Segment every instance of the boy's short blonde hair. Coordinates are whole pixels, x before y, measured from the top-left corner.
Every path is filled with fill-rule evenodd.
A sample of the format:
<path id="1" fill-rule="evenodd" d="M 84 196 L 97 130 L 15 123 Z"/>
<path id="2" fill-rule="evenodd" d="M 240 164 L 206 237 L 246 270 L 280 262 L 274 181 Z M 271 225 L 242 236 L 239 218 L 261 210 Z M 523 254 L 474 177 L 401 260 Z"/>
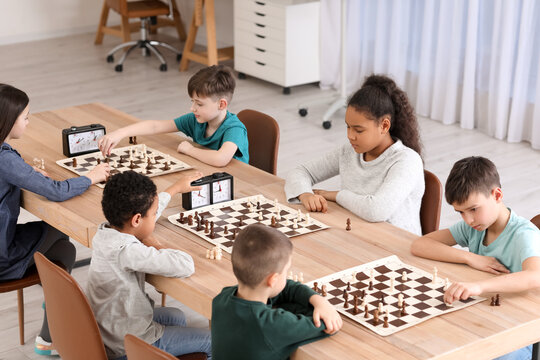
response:
<path id="1" fill-rule="evenodd" d="M 190 79 L 188 83 L 188 94 L 192 98 L 195 94 L 202 97 L 221 98 L 225 98 L 229 104 L 232 99 L 235 87 L 235 79 L 231 69 L 229 67 L 222 65 L 212 65 L 214 66 L 207 67 L 200 70 L 194 75 Z"/>
<path id="2" fill-rule="evenodd" d="M 260 224 L 252 224 L 240 231 L 234 243 L 231 259 L 234 273 L 239 282 L 251 288 L 254 288 L 261 284 L 269 274 L 282 272 L 292 253 L 293 246 L 288 237 L 279 231 L 270 227 Z"/>
<path id="3" fill-rule="evenodd" d="M 501 187 L 499 175 L 495 164 L 487 158 L 476 156 L 472 156 L 460 160 L 456 162 L 451 170 L 445 185 L 445 195 L 447 202 L 451 205 L 455 203 L 462 204 L 474 193 L 481 193 L 488 196 L 495 187 Z"/>

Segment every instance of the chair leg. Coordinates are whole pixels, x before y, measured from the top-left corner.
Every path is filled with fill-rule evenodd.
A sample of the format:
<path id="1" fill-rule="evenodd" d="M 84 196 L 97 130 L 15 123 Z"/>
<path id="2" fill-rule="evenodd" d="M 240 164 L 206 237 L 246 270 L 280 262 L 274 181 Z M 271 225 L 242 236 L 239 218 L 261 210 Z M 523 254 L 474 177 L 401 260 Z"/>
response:
<path id="1" fill-rule="evenodd" d="M 173 9 L 173 14 L 175 25 L 179 38 L 182 42 L 186 40 L 186 35 L 183 22 L 182 21 L 180 13 L 177 7 L 176 0 L 170 0 L 172 1 Z"/>
<path id="2" fill-rule="evenodd" d="M 182 53 L 181 52 L 172 46 L 168 44 L 163 42 L 157 41 L 151 40 L 153 41 L 149 41 L 149 44 L 153 46 L 160 46 L 165 48 L 173 52 L 178 55 Z"/>
<path id="3" fill-rule="evenodd" d="M 108 16 L 110 8 L 108 6 L 105 0 L 104 1 L 100 19 L 97 32 L 96 31 L 95 45 L 99 45 L 102 44 L 103 38 L 104 36 L 103 27 L 105 27 L 108 19 Z"/>
<path id="4" fill-rule="evenodd" d="M 122 16 L 121 19 L 121 24 L 122 38 L 123 42 L 127 42 L 131 41 L 131 31 L 129 22 L 129 18 L 126 16 Z"/>
<path id="5" fill-rule="evenodd" d="M 23 289 L 17 289 L 18 307 L 19 329 L 20 345 L 24 345 L 25 341 L 24 340 L 24 302 Z"/>
<path id="6" fill-rule="evenodd" d="M 187 71 L 189 64 L 189 59 L 188 57 L 191 53 L 193 49 L 198 28 L 196 24 L 196 15 L 195 10 L 191 22 L 189 31 L 188 32 L 187 39 L 184 46 L 183 52 L 183 56 L 179 67 L 179 71 Z"/>

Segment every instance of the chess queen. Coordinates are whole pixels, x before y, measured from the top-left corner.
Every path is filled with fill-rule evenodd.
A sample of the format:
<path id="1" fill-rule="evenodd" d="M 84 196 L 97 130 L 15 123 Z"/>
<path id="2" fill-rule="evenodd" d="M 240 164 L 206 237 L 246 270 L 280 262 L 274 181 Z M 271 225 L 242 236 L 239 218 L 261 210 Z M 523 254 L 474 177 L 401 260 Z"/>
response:
<path id="1" fill-rule="evenodd" d="M 33 255 L 37 250 L 51 260 L 59 261 L 70 272 L 75 260 L 75 247 L 69 241 L 68 236 L 42 221 L 17 224 L 20 208 L 21 188 L 43 196 L 52 201 L 64 201 L 85 192 L 91 184 L 105 180 L 109 172 L 109 164 L 101 164 L 85 176 L 59 181 L 51 179 L 45 171 L 27 164 L 20 155 L 8 142 L 22 137 L 26 128 L 29 124 L 29 99 L 26 93 L 9 85 L 0 84 L 0 219 L 0 281 L 18 279 L 22 278 L 29 267 L 33 265 Z M 38 353 L 45 355 L 52 355 L 52 345 L 47 323 L 45 316 L 42 327 L 36 339 L 36 349 Z"/>

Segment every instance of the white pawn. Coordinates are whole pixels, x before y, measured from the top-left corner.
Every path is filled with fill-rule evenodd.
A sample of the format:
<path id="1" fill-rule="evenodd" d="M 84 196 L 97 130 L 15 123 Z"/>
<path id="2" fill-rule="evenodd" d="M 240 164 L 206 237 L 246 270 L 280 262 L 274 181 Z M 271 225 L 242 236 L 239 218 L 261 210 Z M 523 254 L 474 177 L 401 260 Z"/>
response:
<path id="1" fill-rule="evenodd" d="M 215 259 L 215 255 L 213 250 L 213 248 L 211 252 L 210 250 L 210 260 L 214 260 Z"/>
<path id="2" fill-rule="evenodd" d="M 433 272 L 433 283 L 436 283 L 438 279 L 438 271 L 437 267 L 434 267 Z"/>
<path id="3" fill-rule="evenodd" d="M 298 228 L 298 219 L 294 219 L 293 224 L 293 228 L 296 229 Z"/>
<path id="4" fill-rule="evenodd" d="M 297 282 L 298 282 L 298 276 L 296 273 L 294 276 L 294 281 Z"/>
<path id="5" fill-rule="evenodd" d="M 259 212 L 258 215 L 258 220 L 262 221 L 263 219 L 263 217 L 262 212 Z"/>
<path id="6" fill-rule="evenodd" d="M 217 261 L 218 260 L 222 260 L 222 253 L 219 251 L 218 251 L 215 257 Z"/>
<path id="7" fill-rule="evenodd" d="M 286 218 L 285 221 L 285 226 L 289 226 L 290 225 L 290 221 L 289 218 Z"/>
<path id="8" fill-rule="evenodd" d="M 404 294 L 400 293 L 398 295 L 398 307 L 401 308 L 403 303 L 403 295 Z"/>
<path id="9" fill-rule="evenodd" d="M 390 294 L 394 293 L 395 289 L 395 282 L 393 276 L 390 280 Z"/>
<path id="10" fill-rule="evenodd" d="M 402 274 L 402 281 L 407 281 L 407 275 L 406 271 L 403 271 Z"/>
<path id="11" fill-rule="evenodd" d="M 304 281 L 304 279 L 303 272 L 300 272 L 299 275 L 299 282 L 303 283 Z"/>
<path id="12" fill-rule="evenodd" d="M 41 159 L 41 167 L 39 167 L 43 170 L 45 170 L 45 164 L 44 159 Z"/>
<path id="13" fill-rule="evenodd" d="M 297 212 L 297 221 L 301 221 L 302 219 L 302 213 L 300 209 L 298 209 Z"/>
<path id="14" fill-rule="evenodd" d="M 293 273 L 294 272 L 290 271 L 288 276 L 287 279 L 292 280 L 293 278 Z"/>
<path id="15" fill-rule="evenodd" d="M 379 302 L 378 304 L 378 308 L 379 314 L 382 314 L 383 312 L 383 306 L 382 302 Z"/>
<path id="16" fill-rule="evenodd" d="M 210 250 L 207 249 L 206 252 L 206 258 L 209 259 L 210 259 Z"/>

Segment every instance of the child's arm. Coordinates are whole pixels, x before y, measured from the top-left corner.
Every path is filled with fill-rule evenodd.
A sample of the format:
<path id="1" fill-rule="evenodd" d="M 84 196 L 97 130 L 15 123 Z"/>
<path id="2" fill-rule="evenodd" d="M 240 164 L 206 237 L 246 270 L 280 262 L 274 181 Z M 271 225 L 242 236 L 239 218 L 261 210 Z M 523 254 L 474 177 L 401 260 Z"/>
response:
<path id="1" fill-rule="evenodd" d="M 465 300 L 469 297 L 479 295 L 483 293 L 494 292 L 508 293 L 519 292 L 540 287 L 540 257 L 533 256 L 526 259 L 522 265 L 522 271 L 495 277 L 486 280 L 475 282 L 461 282 L 453 283 L 446 291 L 444 297 L 445 302 L 448 303 L 461 299 Z"/>
<path id="2" fill-rule="evenodd" d="M 177 127 L 174 120 L 146 120 L 116 130 L 101 137 L 98 141 L 98 146 L 104 156 L 110 155 L 111 150 L 125 137 L 130 136 L 149 135 L 167 133 L 178 131 Z"/>
<path id="3" fill-rule="evenodd" d="M 195 147 L 188 141 L 183 141 L 178 145 L 177 151 L 192 157 L 205 163 L 217 167 L 223 167 L 229 164 L 229 163 L 238 149 L 237 145 L 235 143 L 228 141 L 223 143 L 219 150 L 203 149 Z"/>
<path id="4" fill-rule="evenodd" d="M 313 314 L 313 320 L 314 324 L 317 328 L 321 326 L 321 319 L 326 326 L 325 333 L 329 334 L 333 334 L 340 330 L 343 324 L 341 317 L 332 305 L 325 299 L 321 296 L 317 294 L 310 297 L 309 302 L 314 307 Z"/>
<path id="5" fill-rule="evenodd" d="M 198 171 L 187 175 L 182 175 L 175 183 L 168 187 L 165 191 L 171 195 L 171 197 L 179 193 L 183 193 L 191 191 L 196 191 L 201 189 L 201 186 L 192 186 L 191 183 L 196 180 L 202 177 L 203 174 Z"/>
<path id="6" fill-rule="evenodd" d="M 453 247 L 456 243 L 449 229 L 444 229 L 433 232 L 415 240 L 411 246 L 411 253 L 416 256 L 422 257 L 434 260 L 456 263 L 466 264 L 476 269 L 496 274 L 505 273 L 509 273 L 509 270 L 496 259 L 493 257 L 478 255 L 471 252 Z"/>

